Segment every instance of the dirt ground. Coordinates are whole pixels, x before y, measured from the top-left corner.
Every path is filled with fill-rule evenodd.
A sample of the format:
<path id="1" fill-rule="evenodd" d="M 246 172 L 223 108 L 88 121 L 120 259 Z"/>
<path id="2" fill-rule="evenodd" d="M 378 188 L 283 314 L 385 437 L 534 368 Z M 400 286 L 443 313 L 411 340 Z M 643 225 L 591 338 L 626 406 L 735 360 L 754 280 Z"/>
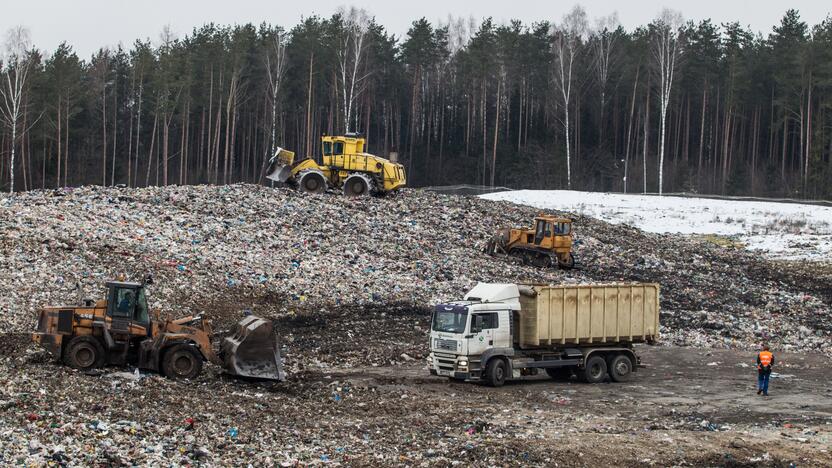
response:
<path id="1" fill-rule="evenodd" d="M 310 360 L 285 383 L 246 382 L 224 376 L 213 366 L 195 382 L 174 382 L 152 374 L 137 376 L 111 367 L 98 375 L 86 375 L 51 362 L 44 353 L 28 345 L 26 335 L 5 335 L 0 338 L 0 464 L 47 463 L 72 465 L 169 464 L 288 466 L 299 464 L 404 465 L 675 466 L 832 466 L 832 390 L 828 383 L 828 358 L 821 355 L 779 353 L 768 399 L 755 395 L 754 352 L 668 347 L 638 347 L 644 367 L 627 383 L 580 384 L 539 378 L 494 388 L 429 376 L 420 357 L 353 367 L 332 366 L 325 360 Z"/>

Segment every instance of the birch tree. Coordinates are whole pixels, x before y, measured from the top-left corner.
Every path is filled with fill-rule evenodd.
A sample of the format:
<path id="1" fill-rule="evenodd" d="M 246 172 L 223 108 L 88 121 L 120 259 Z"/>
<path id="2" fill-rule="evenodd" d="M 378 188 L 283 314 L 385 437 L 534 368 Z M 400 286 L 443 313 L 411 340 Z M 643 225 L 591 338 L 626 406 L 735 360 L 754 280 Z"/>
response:
<path id="1" fill-rule="evenodd" d="M 337 54 L 340 90 L 343 103 L 343 113 L 345 132 L 350 133 L 353 121 L 355 103 L 365 88 L 365 80 L 367 76 L 362 69 L 362 65 L 365 59 L 369 26 L 371 18 L 366 10 L 351 7 L 347 10 L 342 8 L 338 14 L 343 24 L 339 36 Z"/>
<path id="2" fill-rule="evenodd" d="M 279 28 L 274 31 L 270 49 L 266 52 L 266 69 L 268 77 L 270 98 L 271 100 L 271 132 L 270 155 L 274 154 L 276 149 L 277 113 L 279 96 L 287 66 L 286 49 L 286 36 L 283 30 Z"/>
<path id="3" fill-rule="evenodd" d="M 576 59 L 581 50 L 582 44 L 587 28 L 587 21 L 586 12 L 580 5 L 576 5 L 570 12 L 565 15 L 561 24 L 553 32 L 553 46 L 554 64 L 553 73 L 554 81 L 560 97 L 564 112 L 562 122 L 564 127 L 566 150 L 567 180 L 567 186 L 570 190 L 572 186 L 570 134 L 570 103 L 572 98 L 573 74 Z"/>
<path id="4" fill-rule="evenodd" d="M 663 191 L 663 174 L 665 151 L 667 110 L 670 100 L 676 65 L 681 52 L 680 41 L 680 28 L 682 24 L 682 17 L 679 12 L 664 8 L 652 25 L 652 50 L 659 77 L 660 133 L 658 175 L 658 191 L 660 196 Z"/>
<path id="5" fill-rule="evenodd" d="M 19 26 L 11 29 L 7 32 L 4 57 L 0 62 L 0 68 L 4 63 L 6 68 L 2 70 L 2 83 L 0 83 L 0 118 L 11 130 L 11 146 L 9 170 L 10 178 L 10 193 L 14 193 L 14 178 L 17 132 L 20 120 L 23 114 L 23 96 L 31 61 L 29 53 L 31 47 L 29 31 L 23 27 Z"/>
<path id="6" fill-rule="evenodd" d="M 600 98 L 600 122 L 601 140 L 603 140 L 604 120 L 604 112 L 606 104 L 606 94 L 609 78 L 610 69 L 612 62 L 611 58 L 619 35 L 619 21 L 617 12 L 612 14 L 596 19 L 595 29 L 593 35 L 592 47 L 593 51 L 593 59 L 595 74 L 598 83 Z"/>

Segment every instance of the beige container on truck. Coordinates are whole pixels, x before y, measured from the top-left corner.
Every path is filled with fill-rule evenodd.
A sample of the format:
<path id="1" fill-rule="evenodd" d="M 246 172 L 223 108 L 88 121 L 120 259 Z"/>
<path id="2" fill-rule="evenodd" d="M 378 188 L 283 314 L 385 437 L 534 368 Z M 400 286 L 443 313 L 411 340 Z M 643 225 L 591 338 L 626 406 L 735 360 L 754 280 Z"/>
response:
<path id="1" fill-rule="evenodd" d="M 576 285 L 519 285 L 521 306 L 517 330 L 517 341 L 521 348 L 529 348 L 576 344 L 601 344 L 652 342 L 658 340 L 659 312 L 659 285 L 651 283 L 632 283 L 628 284 Z"/>

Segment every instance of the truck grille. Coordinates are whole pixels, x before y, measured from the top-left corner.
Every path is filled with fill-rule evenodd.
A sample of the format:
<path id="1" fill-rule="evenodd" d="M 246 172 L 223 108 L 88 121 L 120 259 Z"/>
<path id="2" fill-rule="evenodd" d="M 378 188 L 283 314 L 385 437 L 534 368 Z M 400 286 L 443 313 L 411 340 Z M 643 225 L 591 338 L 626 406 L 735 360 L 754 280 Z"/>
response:
<path id="1" fill-rule="evenodd" d="M 453 340 L 441 339 L 437 338 L 435 341 L 434 346 L 436 349 L 440 349 L 453 351 L 457 351 L 457 341 Z"/>
<path id="2" fill-rule="evenodd" d="M 456 363 L 456 355 L 450 355 L 439 353 L 434 353 L 434 358 L 437 370 L 455 371 Z"/>

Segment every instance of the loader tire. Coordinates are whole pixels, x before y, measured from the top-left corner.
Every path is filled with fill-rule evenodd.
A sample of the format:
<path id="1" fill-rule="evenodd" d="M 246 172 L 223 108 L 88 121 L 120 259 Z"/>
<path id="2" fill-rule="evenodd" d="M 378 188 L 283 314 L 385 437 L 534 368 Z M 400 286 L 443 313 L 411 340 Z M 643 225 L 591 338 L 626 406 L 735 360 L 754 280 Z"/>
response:
<path id="1" fill-rule="evenodd" d="M 613 357 L 608 364 L 608 371 L 611 378 L 614 382 L 627 382 L 632 376 L 633 364 L 629 357 L 622 354 L 618 354 Z"/>
<path id="2" fill-rule="evenodd" d="M 165 376 L 172 379 L 192 379 L 198 376 L 202 369 L 202 356 L 193 346 L 185 344 L 177 344 L 169 348 L 164 354 L 162 365 L 162 369 Z"/>
<path id="3" fill-rule="evenodd" d="M 506 373 L 507 373 L 505 361 L 499 358 L 493 358 L 488 362 L 486 375 L 488 384 L 494 387 L 501 387 L 506 382 Z"/>
<path id="4" fill-rule="evenodd" d="M 327 187 L 325 177 L 319 172 L 315 171 L 303 172 L 298 181 L 298 190 L 305 193 L 324 193 Z"/>
<path id="5" fill-rule="evenodd" d="M 102 367 L 105 361 L 105 352 L 103 347 L 99 341 L 95 338 L 90 336 L 75 336 L 68 344 L 64 353 L 64 362 L 71 367 L 82 370 L 87 370 Z"/>
<path id="6" fill-rule="evenodd" d="M 586 383 L 600 383 L 607 377 L 607 364 L 604 358 L 599 355 L 594 355 L 587 360 L 584 368 L 580 374 L 582 381 Z"/>
<path id="7" fill-rule="evenodd" d="M 370 195 L 372 191 L 373 187 L 372 181 L 366 176 L 362 174 L 355 174 L 348 176 L 344 183 L 343 188 L 344 195 L 352 197 L 360 197 Z"/>

